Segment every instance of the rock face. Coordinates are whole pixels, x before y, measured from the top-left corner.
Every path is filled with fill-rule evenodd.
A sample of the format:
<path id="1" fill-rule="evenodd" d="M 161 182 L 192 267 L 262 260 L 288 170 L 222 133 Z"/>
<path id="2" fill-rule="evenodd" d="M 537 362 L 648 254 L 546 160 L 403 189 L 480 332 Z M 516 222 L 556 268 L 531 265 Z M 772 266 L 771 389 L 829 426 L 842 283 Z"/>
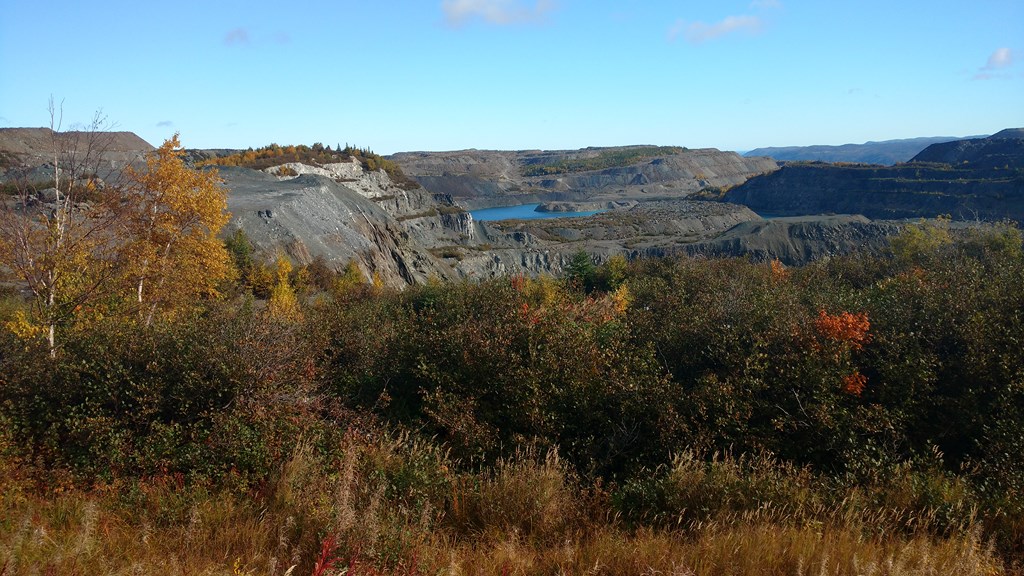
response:
<path id="1" fill-rule="evenodd" d="M 946 215 L 965 220 L 993 220 L 1010 219 L 1024 223 L 1024 139 L 1013 137 L 1014 131 L 1008 131 L 1005 137 L 994 137 L 932 145 L 916 157 L 914 162 L 891 167 L 810 163 L 787 164 L 779 171 L 754 178 L 724 194 L 723 201 L 742 204 L 761 214 L 794 215 L 833 213 L 862 214 L 871 218 L 927 218 Z"/>
<path id="2" fill-rule="evenodd" d="M 628 209 L 571 219 L 506 221 L 477 223 L 479 242 L 465 247 L 453 247 L 444 253 L 458 274 L 468 278 L 486 278 L 514 273 L 537 274 L 541 273 L 560 274 L 576 252 L 584 249 L 598 263 L 616 254 L 629 258 L 697 255 L 719 257 L 745 256 L 763 260 L 778 259 L 789 265 L 804 264 L 817 258 L 848 253 L 861 248 L 876 249 L 884 246 L 888 236 L 897 233 L 901 226 L 891 223 L 874 223 L 861 216 L 811 216 L 791 219 L 765 220 L 743 206 L 701 201 L 668 200 L 639 203 Z"/>
<path id="3" fill-rule="evenodd" d="M 229 190 L 228 209 L 233 214 L 227 230 L 243 229 L 259 252 L 270 255 L 280 250 L 299 263 L 305 263 L 320 255 L 338 270 L 354 260 L 369 278 L 375 273 L 387 284 L 395 286 L 426 281 L 428 277 L 449 278 L 455 276 L 450 266 L 433 256 L 427 248 L 440 239 L 457 236 L 470 230 L 470 225 L 459 218 L 460 214 L 469 220 L 468 212 L 439 215 L 436 207 L 445 206 L 424 190 L 408 192 L 393 187 L 384 173 L 367 173 L 351 182 L 341 182 L 312 170 L 296 177 L 280 178 L 263 172 L 242 168 L 225 167 L 218 170 Z M 381 203 L 390 203 L 400 212 L 426 208 L 433 211 L 413 217 L 401 218 L 384 208 Z M 400 198 L 386 193 L 398 191 L 405 195 Z M 383 182 L 382 188 L 374 188 L 373 182 Z"/>
<path id="4" fill-rule="evenodd" d="M 903 227 L 893 222 L 874 222 L 862 216 L 837 215 L 833 216 L 810 216 L 747 221 L 734 227 L 716 238 L 688 247 L 687 252 L 692 255 L 719 256 L 731 256 L 744 255 L 759 262 L 777 259 L 788 265 L 798 265 L 822 258 L 846 254 L 859 250 L 880 250 L 886 246 L 888 238 L 899 233 Z"/>
<path id="5" fill-rule="evenodd" d="M 928 218 L 946 214 L 958 219 L 1024 219 L 1024 189 L 1021 182 L 1009 176 L 999 179 L 981 177 L 973 170 L 944 167 L 905 165 L 897 167 L 854 167 L 818 164 L 787 165 L 776 173 L 754 179 L 726 193 L 722 200 L 745 205 L 761 214 L 780 215 L 801 215 L 835 213 L 862 214 L 871 218 Z"/>
<path id="6" fill-rule="evenodd" d="M 707 187 L 728 187 L 740 184 L 752 176 L 773 171 L 778 166 L 768 158 L 744 158 L 734 153 L 708 149 L 693 150 L 677 149 L 673 152 L 640 159 L 631 163 L 592 170 L 569 170 L 539 175 L 538 167 L 574 166 L 601 165 L 600 158 L 621 156 L 629 159 L 634 150 L 641 151 L 650 147 L 619 147 L 547 152 L 532 151 L 516 152 L 470 150 L 454 152 L 413 152 L 393 155 L 389 158 L 398 163 L 404 172 L 431 192 L 449 194 L 455 201 L 469 209 L 555 201 L 589 202 L 634 199 L 682 198 Z"/>
<path id="7" fill-rule="evenodd" d="M 957 166 L 966 164 L 973 169 L 1024 169 L 1024 129 L 1006 129 L 988 138 L 970 139 L 933 145 L 924 150 L 913 158 L 912 162 L 922 162 L 943 163 Z"/>
<path id="8" fill-rule="evenodd" d="M 313 174 L 330 178 L 345 184 L 349 188 L 356 191 L 365 197 L 373 199 L 394 196 L 401 188 L 393 184 L 386 174 L 381 171 L 373 172 L 366 172 L 357 159 L 353 158 L 348 162 L 330 163 L 319 166 L 312 166 L 296 162 L 287 163 L 262 170 L 266 173 L 277 176 L 283 180 L 289 179 L 298 175 Z"/>

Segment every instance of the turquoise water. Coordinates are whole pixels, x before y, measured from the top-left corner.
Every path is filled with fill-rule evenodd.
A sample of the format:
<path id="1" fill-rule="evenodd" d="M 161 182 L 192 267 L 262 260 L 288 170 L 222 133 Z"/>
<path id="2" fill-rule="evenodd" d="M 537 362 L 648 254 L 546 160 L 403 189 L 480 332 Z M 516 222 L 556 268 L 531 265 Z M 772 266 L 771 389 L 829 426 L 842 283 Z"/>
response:
<path id="1" fill-rule="evenodd" d="M 469 211 L 475 221 L 491 221 L 511 219 L 539 219 L 588 216 L 604 211 L 602 210 L 577 212 L 538 212 L 534 210 L 540 205 L 536 203 L 529 204 L 491 208 Z"/>

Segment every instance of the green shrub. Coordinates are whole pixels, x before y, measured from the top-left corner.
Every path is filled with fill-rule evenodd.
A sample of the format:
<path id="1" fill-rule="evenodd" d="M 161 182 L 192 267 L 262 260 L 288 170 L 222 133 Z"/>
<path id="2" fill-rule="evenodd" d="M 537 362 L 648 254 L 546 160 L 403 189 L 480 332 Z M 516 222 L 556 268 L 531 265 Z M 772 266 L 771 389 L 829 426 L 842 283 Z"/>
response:
<path id="1" fill-rule="evenodd" d="M 304 348 L 263 350 L 269 337 L 284 345 L 292 336 L 259 316 L 228 310 L 183 322 L 159 325 L 149 329 L 110 320 L 72 338 L 55 359 L 33 344 L 11 345 L 4 359 L 4 410 L 12 421 L 14 433 L 27 458 L 57 469 L 66 469 L 83 481 L 180 473 L 198 478 L 220 479 L 232 474 L 247 482 L 264 478 L 300 428 L 307 389 L 300 367 L 306 362 L 296 357 Z"/>

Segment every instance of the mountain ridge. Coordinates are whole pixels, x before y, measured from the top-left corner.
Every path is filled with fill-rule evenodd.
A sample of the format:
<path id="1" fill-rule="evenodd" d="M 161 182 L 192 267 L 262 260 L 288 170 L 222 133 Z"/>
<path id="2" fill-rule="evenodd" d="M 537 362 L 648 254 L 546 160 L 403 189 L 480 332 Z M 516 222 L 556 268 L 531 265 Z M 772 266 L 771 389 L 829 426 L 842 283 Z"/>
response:
<path id="1" fill-rule="evenodd" d="M 958 140 L 983 137 L 979 136 L 957 137 L 938 136 L 863 142 L 858 144 L 794 146 L 774 147 L 762 147 L 746 152 L 743 156 L 766 156 L 778 161 L 804 161 L 847 162 L 890 165 L 908 161 L 930 145 Z"/>
<path id="2" fill-rule="evenodd" d="M 1017 137 L 1023 130 L 1010 129 L 997 136 L 933 144 L 915 156 L 912 162 L 891 166 L 805 162 L 785 163 L 779 171 L 754 178 L 726 192 L 721 200 L 748 206 L 757 213 L 789 216 L 830 213 L 857 213 L 872 218 L 929 218 L 944 215 L 963 220 L 996 220 L 1009 219 L 1024 223 L 1024 138 Z"/>

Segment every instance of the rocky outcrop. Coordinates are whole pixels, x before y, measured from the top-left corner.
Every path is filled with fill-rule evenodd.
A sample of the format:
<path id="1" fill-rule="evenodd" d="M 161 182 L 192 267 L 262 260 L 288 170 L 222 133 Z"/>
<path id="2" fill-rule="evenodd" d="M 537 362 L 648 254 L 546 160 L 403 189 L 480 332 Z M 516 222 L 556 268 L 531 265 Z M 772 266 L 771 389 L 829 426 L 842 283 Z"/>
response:
<path id="1" fill-rule="evenodd" d="M 1024 169 L 1024 129 L 1007 129 L 987 138 L 961 140 L 930 146 L 914 157 L 913 162 L 943 163 L 955 166 L 965 166 L 975 170 Z"/>
<path id="2" fill-rule="evenodd" d="M 460 255 L 451 263 L 462 277 L 475 280 L 522 274 L 533 276 L 545 274 L 558 276 L 562 274 L 573 253 L 564 252 L 557 248 L 535 247 L 525 247 L 521 248 L 494 248 L 483 251 L 471 251 Z"/>
<path id="3" fill-rule="evenodd" d="M 546 152 L 533 151 L 517 152 L 471 150 L 454 152 L 418 152 L 397 154 L 389 157 L 401 166 L 403 171 L 428 190 L 449 195 L 459 204 L 469 209 L 543 202 L 593 202 L 671 198 L 681 198 L 707 187 L 728 187 L 740 184 L 752 176 L 776 170 L 778 166 L 768 158 L 744 158 L 734 153 L 708 149 L 692 150 L 680 149 L 676 152 L 648 158 L 626 165 L 586 171 L 553 173 L 539 176 L 525 176 L 538 166 L 556 166 L 560 163 L 589 159 L 601 154 L 627 154 L 632 147 Z"/>
<path id="4" fill-rule="evenodd" d="M 258 171 L 235 168 L 220 169 L 230 191 L 229 208 L 234 215 L 232 225 L 246 230 L 265 255 L 281 248 L 300 264 L 319 254 L 337 269 L 354 260 L 368 273 L 376 272 L 392 285 L 420 282 L 429 277 L 447 278 L 453 275 L 452 268 L 429 251 L 434 246 L 472 241 L 475 231 L 471 215 L 453 202 L 450 196 L 430 193 L 421 188 L 409 190 L 394 184 L 383 171 L 367 171 L 357 161 L 313 166 L 292 162 Z M 255 209 L 256 219 L 252 218 L 254 200 L 278 208 Z M 275 226 L 266 228 L 272 220 Z"/>
<path id="5" fill-rule="evenodd" d="M 314 174 L 327 177 L 344 184 L 349 188 L 371 199 L 394 196 L 404 190 L 393 183 L 384 171 L 366 171 L 358 159 L 352 158 L 349 162 L 329 163 L 317 166 L 312 166 L 297 162 L 291 162 L 267 168 L 264 172 L 277 176 L 282 179 L 287 179 L 306 174 Z"/>
<path id="6" fill-rule="evenodd" d="M 233 215 L 227 231 L 243 228 L 259 252 L 269 256 L 280 250 L 300 264 L 320 255 L 336 268 L 342 268 L 350 261 L 355 261 L 368 276 L 376 273 L 388 284 L 396 286 L 424 281 L 429 277 L 447 278 L 453 275 L 450 267 L 435 258 L 423 243 L 417 242 L 394 216 L 361 193 L 329 177 L 310 173 L 283 180 L 271 175 L 244 168 L 220 168 L 220 174 L 229 190 L 228 209 Z"/>
<path id="7" fill-rule="evenodd" d="M 949 215 L 955 219 L 1013 220 L 1024 221 L 1024 181 L 1015 170 L 986 170 L 973 168 L 969 165 L 904 164 L 892 167 L 868 166 L 852 166 L 813 163 L 809 164 L 787 164 L 779 171 L 754 178 L 724 194 L 723 201 L 745 205 L 762 215 L 862 214 L 872 219 L 917 218 L 931 218 L 941 215 Z"/>
<path id="8" fill-rule="evenodd" d="M 898 234 L 902 228 L 897 223 L 872 221 L 862 216 L 837 215 L 833 216 L 811 216 L 750 221 L 739 224 L 716 238 L 687 246 L 687 254 L 716 257 L 729 256 L 744 256 L 757 261 L 768 261 L 777 259 L 788 265 L 801 265 L 818 259 L 847 254 L 860 250 L 880 251 L 887 246 L 889 237 Z"/>

